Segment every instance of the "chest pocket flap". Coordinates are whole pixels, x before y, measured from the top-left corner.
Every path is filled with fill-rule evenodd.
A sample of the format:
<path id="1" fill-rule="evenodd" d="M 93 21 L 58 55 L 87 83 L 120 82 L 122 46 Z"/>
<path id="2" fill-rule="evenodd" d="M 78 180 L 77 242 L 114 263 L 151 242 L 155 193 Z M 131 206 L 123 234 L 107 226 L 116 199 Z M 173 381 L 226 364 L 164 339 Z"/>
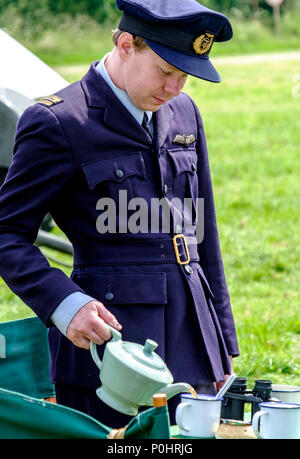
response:
<path id="1" fill-rule="evenodd" d="M 119 183 L 131 176 L 136 176 L 145 181 L 146 176 L 144 160 L 140 151 L 139 153 L 129 154 L 107 159 L 97 160 L 81 165 L 87 180 L 89 188 L 92 189 L 98 184 L 104 181 L 113 181 Z"/>
<path id="2" fill-rule="evenodd" d="M 174 166 L 175 174 L 177 176 L 184 172 L 189 172 L 193 174 L 197 171 L 197 154 L 195 149 L 171 149 L 173 150 L 168 150 L 171 160 Z"/>

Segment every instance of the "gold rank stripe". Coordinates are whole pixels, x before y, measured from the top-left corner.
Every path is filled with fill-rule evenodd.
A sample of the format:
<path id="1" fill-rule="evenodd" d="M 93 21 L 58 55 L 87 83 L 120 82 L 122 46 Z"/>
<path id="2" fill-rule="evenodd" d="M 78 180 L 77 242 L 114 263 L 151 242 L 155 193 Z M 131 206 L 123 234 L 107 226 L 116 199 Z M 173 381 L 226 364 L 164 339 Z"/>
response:
<path id="1" fill-rule="evenodd" d="M 54 95 L 50 95 L 50 96 L 43 97 L 38 99 L 37 102 L 38 103 L 40 103 L 46 106 L 50 106 L 55 105 L 59 103 L 63 102 L 63 99 L 58 96 Z"/>

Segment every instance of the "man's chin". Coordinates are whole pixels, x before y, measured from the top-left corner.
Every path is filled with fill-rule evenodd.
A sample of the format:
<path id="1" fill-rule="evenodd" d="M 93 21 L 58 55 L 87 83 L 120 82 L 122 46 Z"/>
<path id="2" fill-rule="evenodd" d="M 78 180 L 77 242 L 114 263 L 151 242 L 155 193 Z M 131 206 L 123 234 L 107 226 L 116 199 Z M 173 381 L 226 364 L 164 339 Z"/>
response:
<path id="1" fill-rule="evenodd" d="M 147 104 L 146 108 L 145 106 L 144 109 L 146 111 L 150 111 L 154 112 L 158 111 L 160 107 L 166 103 L 167 102 L 160 102 L 155 100 L 154 102 Z"/>
<path id="2" fill-rule="evenodd" d="M 153 106 L 151 109 L 147 109 L 150 111 L 155 112 L 159 110 L 161 106 L 162 105 L 155 105 L 157 106 Z"/>
<path id="3" fill-rule="evenodd" d="M 138 108 L 144 111 L 154 112 L 158 111 L 161 106 L 162 105 L 156 104 L 146 104 L 148 105 L 144 105 L 139 107 Z"/>
<path id="4" fill-rule="evenodd" d="M 144 111 L 150 111 L 154 112 L 158 111 L 160 107 L 168 102 L 168 100 L 165 100 L 159 99 L 155 97 L 152 97 L 142 103 L 138 104 L 138 103 L 134 104 L 139 108 Z"/>

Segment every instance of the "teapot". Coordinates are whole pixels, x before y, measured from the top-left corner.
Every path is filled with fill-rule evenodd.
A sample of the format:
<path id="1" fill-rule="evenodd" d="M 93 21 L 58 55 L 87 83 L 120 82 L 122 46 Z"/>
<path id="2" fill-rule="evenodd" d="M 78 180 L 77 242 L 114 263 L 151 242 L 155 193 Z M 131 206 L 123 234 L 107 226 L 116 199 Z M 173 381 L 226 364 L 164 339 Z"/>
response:
<path id="1" fill-rule="evenodd" d="M 100 377 L 101 385 L 96 391 L 97 396 L 105 403 L 114 409 L 122 413 L 132 416 L 137 415 L 140 406 L 153 406 L 153 394 L 158 392 L 166 394 L 168 399 L 177 394 L 183 392 L 190 392 L 191 386 L 186 383 L 179 383 L 173 384 L 173 377 L 166 365 L 159 355 L 154 352 L 158 345 L 154 340 L 147 339 L 144 346 L 136 343 L 123 341 L 121 333 L 115 329 L 107 325 L 112 334 L 112 338 L 106 345 L 102 362 L 99 357 L 95 343 L 90 342 L 90 350 L 92 358 L 100 370 Z"/>

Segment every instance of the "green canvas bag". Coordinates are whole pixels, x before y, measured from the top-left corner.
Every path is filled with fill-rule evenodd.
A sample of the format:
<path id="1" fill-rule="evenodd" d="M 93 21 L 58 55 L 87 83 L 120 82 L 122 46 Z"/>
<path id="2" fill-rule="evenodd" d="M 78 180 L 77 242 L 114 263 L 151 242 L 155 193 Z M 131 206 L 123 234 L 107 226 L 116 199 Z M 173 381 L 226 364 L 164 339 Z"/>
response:
<path id="1" fill-rule="evenodd" d="M 49 371 L 48 329 L 44 325 L 37 316 L 23 319 L 0 323 L 0 387 L 6 389 L 39 398 L 46 398 L 55 396 L 54 387 L 50 380 Z"/>
<path id="2" fill-rule="evenodd" d="M 103 424 L 90 416 L 78 411 L 58 404 L 47 402 L 22 394 L 0 388 L 0 439 L 116 439 L 170 439 L 170 428 L 169 417 L 167 406 L 150 408 L 140 413 L 130 421 L 130 423 L 122 429 L 114 429 Z"/>
<path id="3" fill-rule="evenodd" d="M 49 363 L 48 330 L 37 316 L 18 320 L 0 323 L 0 439 L 7 439 L 88 438 L 100 439 L 113 438 L 131 438 L 135 439 L 154 438 L 170 439 L 170 426 L 167 406 L 150 408 L 140 413 L 135 417 L 122 429 L 114 429 L 79 411 L 54 403 L 49 403 L 43 399 L 55 396 L 55 391 L 49 376 Z"/>

